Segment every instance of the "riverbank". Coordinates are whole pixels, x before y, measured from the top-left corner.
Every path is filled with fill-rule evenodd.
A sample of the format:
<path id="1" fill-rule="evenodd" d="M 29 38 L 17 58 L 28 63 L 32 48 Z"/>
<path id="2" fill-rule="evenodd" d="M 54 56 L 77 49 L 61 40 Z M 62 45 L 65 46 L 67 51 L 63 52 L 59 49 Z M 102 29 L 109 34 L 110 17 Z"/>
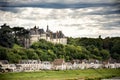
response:
<path id="1" fill-rule="evenodd" d="M 99 80 L 105 78 L 103 79 L 114 77 L 120 77 L 120 69 L 87 69 L 85 70 L 73 70 L 57 71 L 46 71 L 32 72 L 28 72 L 12 73 L 0 73 L 0 80 Z"/>

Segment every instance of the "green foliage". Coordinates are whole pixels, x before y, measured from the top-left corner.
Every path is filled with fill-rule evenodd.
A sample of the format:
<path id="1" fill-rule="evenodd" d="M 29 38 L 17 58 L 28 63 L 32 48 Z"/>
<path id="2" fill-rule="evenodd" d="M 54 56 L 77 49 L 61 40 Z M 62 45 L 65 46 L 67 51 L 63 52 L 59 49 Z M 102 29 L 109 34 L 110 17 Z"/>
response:
<path id="1" fill-rule="evenodd" d="M 89 59 L 89 52 L 86 48 L 85 50 L 85 47 L 80 46 L 68 45 L 57 44 L 53 44 L 44 40 L 40 40 L 39 42 L 32 43 L 34 44 L 30 47 L 34 49 L 35 49 L 35 50 L 39 57 L 39 59 L 43 61 L 44 59 L 44 61 L 47 60 L 52 61 L 57 58 L 63 58 L 67 61 L 69 61 L 75 59 Z"/>
<path id="2" fill-rule="evenodd" d="M 118 62 L 120 59 L 120 37 L 115 37 L 111 38 L 107 37 L 108 38 L 102 39 L 99 35 L 99 38 L 73 38 L 71 37 L 66 40 L 68 40 L 67 43 L 69 44 L 65 45 L 59 44 L 54 44 L 43 39 L 40 39 L 39 41 L 32 44 L 29 49 L 26 49 L 22 46 L 26 46 L 24 44 L 27 39 L 29 39 L 29 31 L 25 29 L 22 27 L 16 27 L 10 28 L 10 26 L 3 24 L 0 28 L 0 59 L 6 59 L 10 61 L 11 63 L 14 62 L 16 63 L 17 62 L 22 59 L 39 59 L 43 61 L 48 61 L 46 60 L 52 61 L 57 58 L 63 58 L 67 61 L 69 61 L 75 59 L 91 59 L 106 60 L 110 58 L 110 57 L 116 59 Z"/>
<path id="3" fill-rule="evenodd" d="M 110 58 L 110 54 L 108 50 L 102 49 L 100 52 L 101 55 L 103 60 L 106 60 Z"/>
<path id="4" fill-rule="evenodd" d="M 112 52 L 114 52 L 120 54 L 120 40 L 114 40 L 114 43 L 112 48 Z"/>
<path id="5" fill-rule="evenodd" d="M 4 24 L 3 24 L 0 29 L 0 45 L 4 47 L 12 48 L 14 44 L 14 37 L 12 35 L 12 31 L 10 27 L 8 25 Z"/>
<path id="6" fill-rule="evenodd" d="M 24 44 L 26 39 L 30 38 L 29 37 L 29 31 L 25 29 L 22 27 L 17 27 L 9 28 L 11 27 L 6 24 L 4 24 L 0 26 L 0 45 L 4 47 L 11 48 L 15 45 L 13 44 L 19 44 L 17 45 L 26 46 Z"/>
<path id="7" fill-rule="evenodd" d="M 120 61 L 120 59 L 118 58 L 120 56 L 120 37 L 115 37 L 109 38 L 111 37 L 106 37 L 105 39 L 99 38 L 70 38 L 72 37 L 68 38 L 68 44 L 78 46 L 83 46 L 88 50 L 89 56 L 87 57 L 95 59 L 104 60 L 108 59 L 110 57 L 116 59 L 118 61 Z M 102 50 L 104 49 L 107 51 Z M 115 56 L 119 56 L 117 57 Z"/>
<path id="8" fill-rule="evenodd" d="M 116 53 L 113 53 L 112 56 L 113 58 L 119 61 L 120 61 L 120 54 Z"/>
<path id="9" fill-rule="evenodd" d="M 53 49 L 54 44 L 51 43 L 46 41 L 47 40 L 41 39 L 39 41 L 32 44 L 31 47 L 31 48 L 36 49 L 40 48 L 41 49 L 45 50 L 49 49 Z"/>
<path id="10" fill-rule="evenodd" d="M 18 63 L 21 58 L 21 56 L 10 51 L 11 52 L 7 53 L 8 61 L 11 63 Z"/>
<path id="11" fill-rule="evenodd" d="M 28 57 L 28 59 L 37 59 L 35 60 L 39 59 L 39 58 L 35 51 L 33 50 L 35 49 L 28 49 L 27 48 L 26 53 Z"/>
<path id="12" fill-rule="evenodd" d="M 7 53 L 9 53 L 8 49 L 0 46 L 0 59 L 3 60 L 7 60 L 8 58 L 7 57 Z"/>
<path id="13" fill-rule="evenodd" d="M 13 49 L 19 49 L 22 48 L 20 49 L 24 48 L 19 45 L 15 44 L 14 44 Z"/>

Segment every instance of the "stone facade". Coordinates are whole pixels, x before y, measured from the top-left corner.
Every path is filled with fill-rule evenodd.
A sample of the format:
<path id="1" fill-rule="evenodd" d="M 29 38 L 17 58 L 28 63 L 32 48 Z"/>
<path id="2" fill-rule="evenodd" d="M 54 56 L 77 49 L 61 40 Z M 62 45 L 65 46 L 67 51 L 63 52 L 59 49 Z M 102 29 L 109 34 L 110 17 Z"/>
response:
<path id="1" fill-rule="evenodd" d="M 41 61 L 39 60 L 20 60 L 19 62 L 19 66 L 20 64 L 22 68 L 21 67 L 22 70 L 20 71 L 24 70 L 22 71 L 36 71 L 41 69 Z"/>
<path id="2" fill-rule="evenodd" d="M 53 68 L 52 66 L 53 70 L 65 70 L 66 68 L 66 64 L 64 60 L 65 59 L 55 59 L 53 62 Z"/>
<path id="3" fill-rule="evenodd" d="M 57 43 L 66 45 L 64 44 L 67 44 L 67 39 L 62 32 L 63 31 L 58 31 L 55 33 L 54 34 L 51 30 L 50 32 L 48 25 L 47 28 L 47 30 L 45 31 L 42 29 L 40 29 L 35 26 L 35 27 L 30 29 L 30 45 L 35 42 L 39 41 L 39 39 L 45 39 L 45 40 L 56 44 Z"/>

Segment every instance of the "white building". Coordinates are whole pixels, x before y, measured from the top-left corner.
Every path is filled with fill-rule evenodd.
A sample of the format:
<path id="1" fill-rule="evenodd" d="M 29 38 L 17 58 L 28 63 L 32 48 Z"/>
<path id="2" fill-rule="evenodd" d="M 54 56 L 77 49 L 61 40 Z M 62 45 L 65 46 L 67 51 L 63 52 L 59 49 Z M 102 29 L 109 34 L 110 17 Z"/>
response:
<path id="1" fill-rule="evenodd" d="M 47 28 L 46 32 L 42 29 L 40 29 L 35 26 L 35 27 L 30 29 L 30 45 L 35 42 L 39 41 L 41 39 L 45 39 L 45 40 L 53 43 L 66 44 L 67 44 L 67 39 L 62 32 L 63 31 L 58 31 L 55 33 L 54 34 L 51 30 L 50 32 L 48 25 Z"/>
<path id="2" fill-rule="evenodd" d="M 51 70 L 52 66 L 52 64 L 48 61 L 43 61 L 41 64 L 41 69 L 46 70 Z"/>
<path id="3" fill-rule="evenodd" d="M 39 60 L 21 60 L 19 63 L 19 65 L 21 65 L 23 69 L 23 71 L 37 71 L 41 69 L 41 61 Z"/>
<path id="4" fill-rule="evenodd" d="M 5 69 L 9 68 L 9 62 L 6 60 L 0 60 L 0 63 L 1 69 L 5 70 Z"/>
<path id="5" fill-rule="evenodd" d="M 9 68 L 11 71 L 12 72 L 16 72 L 16 65 L 14 64 L 9 64 Z"/>
<path id="6" fill-rule="evenodd" d="M 64 60 L 65 59 L 56 59 L 53 61 L 53 65 L 52 69 L 57 70 L 66 70 L 66 64 Z"/>
<path id="7" fill-rule="evenodd" d="M 69 70 L 73 69 L 73 64 L 70 62 L 66 62 L 66 69 Z"/>

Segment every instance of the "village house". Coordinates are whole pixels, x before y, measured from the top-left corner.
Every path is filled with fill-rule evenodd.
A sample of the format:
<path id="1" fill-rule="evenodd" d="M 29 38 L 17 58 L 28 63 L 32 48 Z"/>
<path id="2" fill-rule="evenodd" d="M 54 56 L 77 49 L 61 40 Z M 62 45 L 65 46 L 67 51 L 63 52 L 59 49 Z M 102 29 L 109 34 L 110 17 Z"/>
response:
<path id="1" fill-rule="evenodd" d="M 65 62 L 64 59 L 56 59 L 52 62 L 48 61 L 42 61 L 42 62 L 39 60 L 20 60 L 18 64 L 9 64 L 7 60 L 0 60 L 0 72 L 27 72 L 32 71 L 47 70 L 63 70 L 78 69 L 82 69 L 95 68 L 93 69 L 100 68 L 120 68 L 120 63 L 114 62 L 105 61 L 103 62 L 96 60 L 84 60 L 86 59 L 82 60 L 74 60 L 70 62 Z"/>
<path id="2" fill-rule="evenodd" d="M 87 66 L 88 64 L 87 68 L 94 68 L 94 69 L 102 67 L 102 64 L 100 63 L 103 63 L 98 60 L 94 59 L 90 59 L 89 61 L 88 59 Z"/>
<path id="3" fill-rule="evenodd" d="M 66 62 L 66 70 L 74 69 L 73 68 L 73 64 L 70 62 Z"/>
<path id="4" fill-rule="evenodd" d="M 78 60 L 72 60 L 71 62 L 73 65 L 73 69 L 79 69 L 81 62 L 81 61 L 77 59 Z"/>
<path id="5" fill-rule="evenodd" d="M 64 60 L 65 59 L 56 59 L 53 61 L 53 65 L 52 69 L 57 70 L 65 70 L 66 68 L 66 64 Z"/>
<path id="6" fill-rule="evenodd" d="M 120 63 L 115 63 L 115 68 L 120 68 Z"/>
<path id="7" fill-rule="evenodd" d="M 9 67 L 9 62 L 6 60 L 0 60 L 0 71 L 3 72 L 8 72 L 10 70 Z"/>
<path id="8" fill-rule="evenodd" d="M 108 68 L 116 68 L 120 65 L 116 62 L 120 62 L 113 59 L 111 57 L 108 61 L 108 62 L 107 66 L 108 64 Z"/>
<path id="9" fill-rule="evenodd" d="M 2 69 L 10 68 L 9 67 L 9 62 L 6 60 L 0 60 L 0 64 Z"/>
<path id="10" fill-rule="evenodd" d="M 24 72 L 23 68 L 21 64 L 16 64 L 16 70 L 14 71 L 19 72 Z"/>
<path id="11" fill-rule="evenodd" d="M 9 68 L 11 71 L 12 72 L 16 72 L 16 65 L 14 64 L 9 64 Z"/>
<path id="12" fill-rule="evenodd" d="M 85 69 L 86 67 L 86 61 L 85 60 L 81 60 L 79 64 L 79 69 Z"/>
<path id="13" fill-rule="evenodd" d="M 85 66 L 85 68 L 94 68 L 94 69 L 102 67 L 102 62 L 98 61 L 100 60 L 93 59 L 89 59 L 91 60 L 83 60 L 83 62 Z"/>
<path id="14" fill-rule="evenodd" d="M 41 69 L 44 70 L 51 70 L 52 66 L 51 62 L 47 61 L 42 61 L 41 65 Z"/>
<path id="15" fill-rule="evenodd" d="M 20 60 L 19 63 L 19 65 L 21 65 L 23 69 L 23 71 L 35 71 L 40 70 L 41 66 L 41 61 L 39 60 Z"/>

